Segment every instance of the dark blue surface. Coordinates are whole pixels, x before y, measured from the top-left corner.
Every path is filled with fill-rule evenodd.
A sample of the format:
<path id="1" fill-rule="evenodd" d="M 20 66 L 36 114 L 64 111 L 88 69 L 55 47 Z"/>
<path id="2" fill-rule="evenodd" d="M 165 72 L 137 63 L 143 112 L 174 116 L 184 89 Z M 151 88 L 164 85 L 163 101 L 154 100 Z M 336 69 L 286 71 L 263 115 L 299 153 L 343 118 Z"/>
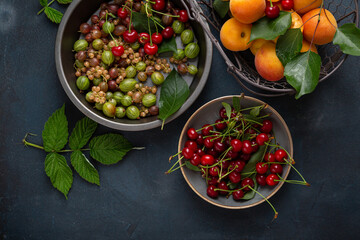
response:
<path id="1" fill-rule="evenodd" d="M 164 131 L 157 129 L 140 133 L 122 132 L 135 146 L 145 146 L 147 150 L 131 152 L 121 163 L 110 167 L 96 164 L 100 177 L 101 187 L 86 183 L 76 173 L 68 201 L 52 186 L 44 171 L 45 152 L 23 146 L 20 142 L 27 132 L 38 133 L 38 137 L 31 137 L 32 142 L 40 143 L 43 125 L 49 116 L 65 102 L 70 130 L 83 116 L 67 98 L 57 78 L 54 59 L 54 46 L 57 26 L 48 21 L 44 15 L 36 16 L 40 4 L 36 1 L 0 1 L 0 35 L 2 43 L 0 50 L 1 89 L 0 128 L 0 239 L 327 239 L 358 239 L 360 231 L 360 179 L 359 175 L 360 163 L 359 133 L 360 107 L 360 58 L 350 57 L 338 71 L 318 87 L 314 93 L 297 101 L 290 97 L 271 99 L 262 99 L 278 110 L 287 123 L 293 136 L 296 165 L 311 184 L 310 188 L 286 184 L 271 200 L 279 212 L 278 220 L 271 222 L 274 213 L 266 203 L 246 210 L 228 210 L 215 207 L 200 199 L 188 186 L 179 171 L 167 177 L 164 173 L 169 167 L 167 157 L 177 151 L 177 142 L 180 132 L 188 117 L 199 107 L 210 100 L 224 95 L 239 94 L 242 90 L 233 78 L 226 73 L 225 65 L 219 54 L 215 50 L 211 76 L 198 100 L 185 114 L 166 126 Z M 104 127 L 98 127 L 97 134 L 114 131 Z M 295 178 L 296 174 L 292 171 L 289 178 Z M 54 4 L 58 9 L 65 9 Z"/>

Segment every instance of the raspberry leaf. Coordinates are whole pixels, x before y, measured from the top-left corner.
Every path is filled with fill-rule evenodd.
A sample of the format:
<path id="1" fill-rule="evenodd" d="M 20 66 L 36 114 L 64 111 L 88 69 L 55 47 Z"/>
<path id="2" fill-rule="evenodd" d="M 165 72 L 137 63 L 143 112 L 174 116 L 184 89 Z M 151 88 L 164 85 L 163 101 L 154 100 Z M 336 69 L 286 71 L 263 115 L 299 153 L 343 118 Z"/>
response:
<path id="1" fill-rule="evenodd" d="M 357 26 L 353 23 L 347 23 L 338 28 L 334 37 L 333 42 L 334 44 L 339 45 L 342 51 L 346 54 L 352 55 L 355 56 L 360 56 L 360 29 L 356 27 Z"/>
<path id="2" fill-rule="evenodd" d="M 45 7 L 45 10 L 44 11 L 48 18 L 53 22 L 59 24 L 61 22 L 63 15 L 62 13 L 55 9 L 50 7 Z"/>
<path id="3" fill-rule="evenodd" d="M 42 7 L 43 6 L 44 7 L 48 5 L 48 0 L 39 0 L 39 1 Z"/>
<path id="4" fill-rule="evenodd" d="M 74 168 L 79 175 L 85 180 L 91 183 L 95 184 L 100 185 L 99 176 L 98 172 L 95 168 L 86 157 L 80 150 L 75 150 L 71 155 L 71 163 Z"/>
<path id="5" fill-rule="evenodd" d="M 72 2 L 72 0 L 57 0 L 58 3 L 63 4 L 68 4 Z"/>
<path id="6" fill-rule="evenodd" d="M 97 127 L 97 123 L 86 117 L 76 123 L 76 124 L 69 139 L 69 146 L 72 150 L 76 150 L 81 148 L 84 147 L 91 137 L 95 131 Z"/>

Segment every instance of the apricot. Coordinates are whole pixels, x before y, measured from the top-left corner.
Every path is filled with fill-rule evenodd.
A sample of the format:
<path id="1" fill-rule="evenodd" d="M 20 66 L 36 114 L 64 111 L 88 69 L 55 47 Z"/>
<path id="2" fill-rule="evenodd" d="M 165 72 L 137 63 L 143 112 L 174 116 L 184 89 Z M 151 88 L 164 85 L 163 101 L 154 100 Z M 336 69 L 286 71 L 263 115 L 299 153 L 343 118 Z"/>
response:
<path id="1" fill-rule="evenodd" d="M 252 25 L 250 24 L 245 24 L 238 21 L 234 18 L 232 18 L 227 21 L 224 24 L 221 29 L 220 34 L 220 39 L 225 48 L 226 48 L 232 51 L 242 51 L 246 50 L 251 47 L 252 43 L 251 41 L 249 44 L 250 38 Z"/>
<path id="2" fill-rule="evenodd" d="M 301 14 L 301 15 L 306 13 L 313 9 L 318 8 L 321 6 L 322 0 L 294 0 L 294 10 L 298 12 L 297 13 Z"/>
<path id="3" fill-rule="evenodd" d="M 255 40 L 254 40 L 251 47 L 250 48 L 250 49 L 254 56 L 255 54 L 256 56 L 257 51 L 266 43 L 270 41 L 269 40 L 261 39 L 257 39 Z"/>
<path id="4" fill-rule="evenodd" d="M 230 0 L 230 9 L 232 16 L 236 18 L 239 22 L 247 24 L 253 23 L 254 22 L 261 18 L 264 14 L 266 6 L 266 1 L 264 0 Z"/>
<path id="5" fill-rule="evenodd" d="M 302 45 L 302 49 L 300 51 L 301 53 L 306 52 L 310 49 L 310 42 L 309 42 L 305 40 L 303 40 Z M 311 49 L 311 51 L 318 54 L 317 48 L 316 48 L 315 44 L 312 44 Z"/>
<path id="6" fill-rule="evenodd" d="M 265 79 L 269 81 L 277 81 L 283 78 L 284 76 L 284 68 L 282 64 L 276 55 L 275 44 L 271 42 L 266 42 L 260 49 L 256 54 L 255 57 L 255 66 L 257 70 L 258 73 Z"/>
<path id="7" fill-rule="evenodd" d="M 315 33 L 313 43 L 319 45 L 323 45 L 328 43 L 332 41 L 336 32 L 337 27 L 337 23 L 335 18 L 331 12 L 325 9 L 321 9 L 321 14 L 319 9 L 313 9 L 302 17 L 304 24 L 304 28 L 303 32 L 304 38 L 311 43 L 315 31 Z M 319 25 L 318 23 L 318 15 L 320 12 L 320 20 Z M 316 28 L 317 24 L 319 26 Z"/>
<path id="8" fill-rule="evenodd" d="M 300 28 L 300 29 L 302 33 L 304 28 L 303 25 L 303 21 L 300 15 L 295 12 L 293 12 L 291 13 L 292 19 L 292 23 L 290 28 L 292 29 L 299 28 Z"/>

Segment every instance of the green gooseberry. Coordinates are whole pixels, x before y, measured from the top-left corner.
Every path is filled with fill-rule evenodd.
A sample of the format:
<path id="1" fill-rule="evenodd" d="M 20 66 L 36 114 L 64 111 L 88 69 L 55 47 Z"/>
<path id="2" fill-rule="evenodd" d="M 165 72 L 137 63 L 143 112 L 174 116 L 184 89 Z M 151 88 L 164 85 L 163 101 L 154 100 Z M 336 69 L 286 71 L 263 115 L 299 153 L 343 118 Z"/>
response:
<path id="1" fill-rule="evenodd" d="M 192 30 L 188 29 L 187 29 L 182 32 L 180 38 L 181 36 L 181 40 L 184 45 L 186 45 L 194 41 L 194 34 Z"/>
<path id="2" fill-rule="evenodd" d="M 141 61 L 137 63 L 136 66 L 136 70 L 140 72 L 142 71 L 146 71 L 145 70 L 147 66 L 145 63 L 146 62 Z"/>
<path id="3" fill-rule="evenodd" d="M 161 85 L 164 81 L 164 77 L 162 73 L 156 71 L 152 73 L 151 78 L 152 82 L 156 85 Z"/>
<path id="4" fill-rule="evenodd" d="M 98 86 L 102 81 L 102 79 L 100 78 L 94 78 L 93 80 L 93 84 L 96 86 Z"/>
<path id="5" fill-rule="evenodd" d="M 176 34 L 180 34 L 184 31 L 185 27 L 185 24 L 182 22 L 178 20 L 175 20 L 172 25 L 172 27 L 174 31 Z"/>
<path id="6" fill-rule="evenodd" d="M 130 106 L 132 103 L 132 97 L 128 96 L 129 95 L 124 95 L 122 99 L 121 100 L 121 104 L 125 107 Z"/>
<path id="7" fill-rule="evenodd" d="M 138 108 L 136 106 L 133 105 L 129 106 L 126 110 L 126 115 L 128 118 L 133 120 L 138 118 L 140 114 L 140 112 Z"/>
<path id="8" fill-rule="evenodd" d="M 125 117 L 126 113 L 126 109 L 123 107 L 116 107 L 116 110 L 115 115 L 117 118 L 121 118 Z"/>
<path id="9" fill-rule="evenodd" d="M 79 78 L 78 76 L 76 83 L 77 87 L 81 90 L 86 90 L 90 87 L 90 83 L 89 79 L 85 76 L 80 76 Z"/>
<path id="10" fill-rule="evenodd" d="M 92 103 L 95 101 L 93 99 L 92 101 L 90 97 L 91 97 L 93 93 L 94 92 L 90 91 L 86 94 L 85 98 L 87 102 Z"/>
<path id="11" fill-rule="evenodd" d="M 92 43 L 92 45 L 95 50 L 99 50 L 103 49 L 104 43 L 101 39 L 95 39 Z"/>
<path id="12" fill-rule="evenodd" d="M 106 99 L 108 100 L 112 98 L 113 98 L 113 93 L 109 91 L 107 92 L 106 93 Z"/>
<path id="13" fill-rule="evenodd" d="M 135 67 L 133 66 L 128 66 L 125 71 L 126 73 L 126 77 L 129 78 L 133 78 L 135 77 L 137 72 Z"/>
<path id="14" fill-rule="evenodd" d="M 104 114 L 108 117 L 115 117 L 116 108 L 112 103 L 108 102 L 106 102 L 103 106 L 102 110 Z"/>
<path id="15" fill-rule="evenodd" d="M 105 105 L 98 102 L 96 103 L 95 104 L 95 108 L 102 111 L 103 109 L 103 105 Z"/>
<path id="16" fill-rule="evenodd" d="M 156 104 L 156 99 L 157 99 L 155 95 L 151 93 L 147 93 L 149 94 L 145 94 L 142 99 L 142 102 L 145 107 L 150 107 Z"/>
<path id="17" fill-rule="evenodd" d="M 187 57 L 191 59 L 196 58 L 198 55 L 200 51 L 200 48 L 198 44 L 196 43 L 192 43 L 188 44 L 185 48 L 185 53 L 186 57 Z"/>
<path id="18" fill-rule="evenodd" d="M 117 105 L 117 101 L 114 99 L 112 98 L 107 101 L 115 106 Z"/>
<path id="19" fill-rule="evenodd" d="M 131 48 L 135 51 L 137 51 L 140 47 L 140 43 L 136 41 L 137 42 L 135 42 L 131 44 L 130 45 Z"/>
<path id="20" fill-rule="evenodd" d="M 102 29 L 103 31 L 108 34 L 112 33 L 114 31 L 115 27 L 114 23 L 112 23 L 107 21 L 103 24 Z"/>
<path id="21" fill-rule="evenodd" d="M 125 79 L 120 83 L 119 87 L 122 92 L 126 93 L 133 90 L 134 89 L 137 82 L 135 79 L 131 78 L 127 78 Z"/>
<path id="22" fill-rule="evenodd" d="M 83 68 L 84 67 L 84 63 L 78 60 L 75 60 L 75 66 L 78 68 Z"/>
<path id="23" fill-rule="evenodd" d="M 83 51 L 85 51 L 86 50 L 88 46 L 88 42 L 84 39 L 80 39 L 75 42 L 73 47 L 76 52 Z"/>
<path id="24" fill-rule="evenodd" d="M 102 59 L 103 63 L 104 63 L 108 65 L 112 64 L 114 62 L 115 58 L 112 52 L 110 51 L 104 51 L 102 54 Z"/>
<path id="25" fill-rule="evenodd" d="M 183 60 L 181 59 L 185 58 L 185 51 L 181 49 L 177 49 L 175 53 L 173 54 L 173 58 L 175 58 L 177 60 Z"/>
<path id="26" fill-rule="evenodd" d="M 121 99 L 122 99 L 124 95 L 122 92 L 116 91 L 118 92 L 114 92 L 113 95 L 113 99 L 115 99 L 118 105 L 119 104 L 121 103 Z"/>
<path id="27" fill-rule="evenodd" d="M 187 68 L 189 73 L 192 75 L 196 75 L 198 71 L 198 68 L 194 65 L 189 65 Z"/>

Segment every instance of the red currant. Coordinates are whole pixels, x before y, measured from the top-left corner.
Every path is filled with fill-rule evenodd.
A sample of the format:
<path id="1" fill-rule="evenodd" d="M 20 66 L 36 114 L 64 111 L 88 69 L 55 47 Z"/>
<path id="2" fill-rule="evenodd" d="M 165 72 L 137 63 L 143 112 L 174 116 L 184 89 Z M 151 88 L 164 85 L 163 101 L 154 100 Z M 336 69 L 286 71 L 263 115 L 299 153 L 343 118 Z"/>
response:
<path id="1" fill-rule="evenodd" d="M 283 170 L 283 169 L 282 165 L 278 164 L 271 164 L 270 168 L 270 172 L 275 174 L 278 173 L 276 174 L 281 174 Z"/>
<path id="2" fill-rule="evenodd" d="M 212 198 L 214 198 L 218 197 L 218 192 L 216 191 L 215 190 L 216 187 L 213 185 L 209 185 L 207 189 L 207 195 Z"/>
<path id="3" fill-rule="evenodd" d="M 158 46 L 155 44 L 146 43 L 144 46 L 144 50 L 146 54 L 150 55 L 154 55 L 156 54 L 158 50 Z"/>
<path id="4" fill-rule="evenodd" d="M 195 166 L 198 166 L 201 162 L 201 158 L 198 154 L 194 154 L 192 158 L 190 159 L 190 163 Z"/>
<path id="5" fill-rule="evenodd" d="M 257 134 L 256 141 L 258 144 L 259 145 L 261 146 L 264 145 L 265 142 L 269 141 L 269 138 L 267 134 L 263 133 L 262 133 L 258 135 Z"/>
<path id="6" fill-rule="evenodd" d="M 246 154 L 251 154 L 253 151 L 252 145 L 250 141 L 248 140 L 244 140 L 242 143 L 242 152 Z"/>
<path id="7" fill-rule="evenodd" d="M 229 190 L 229 189 L 225 181 L 221 181 L 218 185 L 218 188 L 226 191 L 223 191 L 219 190 L 220 195 L 226 195 L 228 194 L 227 190 Z"/>
<path id="8" fill-rule="evenodd" d="M 273 186 L 277 185 L 280 179 L 279 178 L 276 174 L 271 174 L 266 177 L 266 181 L 267 185 L 272 186 Z"/>
<path id="9" fill-rule="evenodd" d="M 185 147 L 187 147 L 191 149 L 191 150 L 196 151 L 198 147 L 196 142 L 192 140 L 188 140 L 187 142 L 186 140 Z"/>
<path id="10" fill-rule="evenodd" d="M 202 156 L 201 159 L 201 164 L 205 166 L 212 165 L 215 163 L 215 160 L 213 156 L 209 154 L 206 154 Z"/>
<path id="11" fill-rule="evenodd" d="M 194 140 L 198 138 L 198 134 L 194 128 L 189 128 L 187 132 L 187 134 L 188 138 Z"/>
<path id="12" fill-rule="evenodd" d="M 277 162 L 284 162 L 284 158 L 288 157 L 287 156 L 287 153 L 282 149 L 278 149 L 275 153 L 275 158 Z"/>
<path id="13" fill-rule="evenodd" d="M 236 190 L 238 191 L 234 191 L 232 194 L 234 200 L 241 200 L 244 196 L 244 192 L 241 190 Z"/>
<path id="14" fill-rule="evenodd" d="M 266 179 L 266 175 L 264 174 L 257 174 L 256 176 L 256 180 L 259 185 L 264 186 L 267 184 Z"/>
<path id="15" fill-rule="evenodd" d="M 219 131 L 220 131 L 224 130 L 227 126 L 227 124 L 221 119 L 219 119 L 215 121 L 215 128 Z"/>
<path id="16" fill-rule="evenodd" d="M 208 125 L 210 124 L 205 124 L 202 128 L 202 134 L 203 136 L 207 136 L 210 135 L 210 131 L 213 131 L 213 126 Z"/>
<path id="17" fill-rule="evenodd" d="M 283 9 L 286 10 L 291 10 L 294 6 L 294 1 L 292 0 L 282 0 L 281 3 Z"/>
<path id="18" fill-rule="evenodd" d="M 124 39 L 127 43 L 132 43 L 136 42 L 138 38 L 138 34 L 137 31 L 132 29 L 132 30 L 127 31 L 123 33 L 123 37 Z"/>
<path id="19" fill-rule="evenodd" d="M 242 142 L 238 139 L 232 139 L 230 143 L 231 146 L 233 151 L 236 152 L 240 152 L 242 149 Z"/>
<path id="20" fill-rule="evenodd" d="M 234 183 L 239 183 L 241 181 L 241 177 L 240 173 L 239 173 L 235 171 L 232 172 L 228 175 L 231 182 Z"/>
<path id="21" fill-rule="evenodd" d="M 257 173 L 261 174 L 265 174 L 268 170 L 269 168 L 268 164 L 262 162 L 258 162 L 256 165 L 256 169 Z"/>
<path id="22" fill-rule="evenodd" d="M 241 186 L 243 189 L 243 191 L 248 191 L 251 189 L 247 186 L 249 186 L 253 188 L 255 183 L 254 182 L 251 178 L 244 178 L 241 182 Z"/>
<path id="23" fill-rule="evenodd" d="M 189 18 L 188 14 L 186 10 L 180 10 L 178 13 L 179 17 L 179 21 L 184 22 L 184 23 L 188 21 L 189 19 Z"/>
<path id="24" fill-rule="evenodd" d="M 124 51 L 124 47 L 122 46 L 115 46 L 111 48 L 111 52 L 112 52 L 114 56 L 119 57 L 123 55 Z"/>
<path id="25" fill-rule="evenodd" d="M 184 147 L 182 151 L 182 155 L 183 155 L 185 159 L 191 159 L 193 157 L 194 153 L 195 152 L 191 149 L 187 147 Z"/>
<path id="26" fill-rule="evenodd" d="M 153 1 L 155 2 L 152 6 L 153 9 L 157 11 L 162 11 L 165 7 L 165 0 L 157 0 Z"/>
<path id="27" fill-rule="evenodd" d="M 161 35 L 162 35 L 164 39 L 169 39 L 174 35 L 174 31 L 172 27 L 166 27 L 166 28 L 162 30 Z"/>
<path id="28" fill-rule="evenodd" d="M 138 41 L 142 44 L 144 44 L 150 42 L 150 35 L 148 33 L 144 32 L 140 33 L 139 36 Z"/>
<path id="29" fill-rule="evenodd" d="M 274 154 L 270 153 L 266 153 L 264 157 L 264 160 L 267 162 L 275 162 L 276 161 L 275 156 Z"/>
<path id="30" fill-rule="evenodd" d="M 266 119 L 267 120 L 263 120 L 263 125 L 260 130 L 262 131 L 260 132 L 266 133 L 270 133 L 272 129 L 273 125 L 271 121 Z"/>
<path id="31" fill-rule="evenodd" d="M 119 8 L 117 13 L 119 18 L 124 19 L 128 16 L 128 12 L 123 8 Z"/>
<path id="32" fill-rule="evenodd" d="M 280 12 L 280 8 L 276 5 L 273 5 L 273 7 L 269 6 L 266 7 L 265 12 L 266 16 L 269 18 L 273 19 L 278 17 Z"/>
<path id="33" fill-rule="evenodd" d="M 156 44 L 161 44 L 163 40 L 163 36 L 159 33 L 153 33 L 151 37 L 152 38 L 152 42 Z"/>

